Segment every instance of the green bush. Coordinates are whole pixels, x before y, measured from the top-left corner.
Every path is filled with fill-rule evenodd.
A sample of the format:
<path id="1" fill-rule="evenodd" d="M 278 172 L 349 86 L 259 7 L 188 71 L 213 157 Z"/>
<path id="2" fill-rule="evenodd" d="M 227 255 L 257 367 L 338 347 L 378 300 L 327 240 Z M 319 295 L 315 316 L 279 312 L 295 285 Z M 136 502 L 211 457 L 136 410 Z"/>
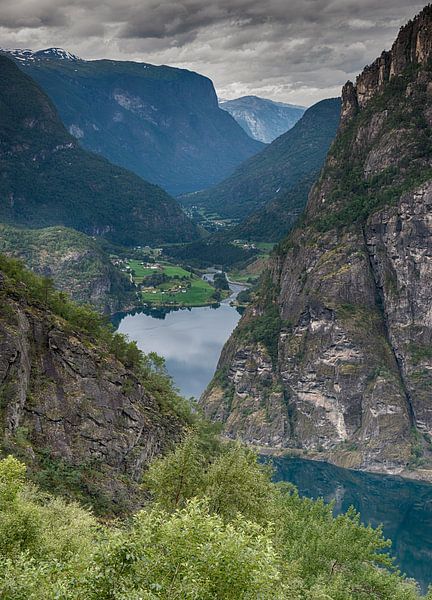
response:
<path id="1" fill-rule="evenodd" d="M 278 600 L 420 600 L 419 591 L 396 571 L 386 551 L 389 545 L 379 529 L 363 526 L 354 508 L 335 518 L 330 505 L 300 497 L 292 485 L 271 483 L 271 471 L 258 463 L 255 454 L 236 445 L 209 443 L 211 436 L 194 433 L 166 457 L 156 461 L 149 471 L 146 484 L 154 499 L 127 522 L 98 523 L 90 512 L 75 504 L 43 494 L 25 482 L 25 467 L 11 456 L 0 462 L 0 598 L 7 600 L 140 600 Z"/>

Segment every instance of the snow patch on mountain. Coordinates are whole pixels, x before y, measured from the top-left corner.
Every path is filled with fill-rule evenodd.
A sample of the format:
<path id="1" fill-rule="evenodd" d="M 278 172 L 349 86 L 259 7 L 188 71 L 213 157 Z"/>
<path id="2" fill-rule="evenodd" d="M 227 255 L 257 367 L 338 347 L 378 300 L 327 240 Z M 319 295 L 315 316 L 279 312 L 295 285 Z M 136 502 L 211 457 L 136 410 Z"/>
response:
<path id="1" fill-rule="evenodd" d="M 23 62 L 36 62 L 39 60 L 53 59 L 54 60 L 82 61 L 83 59 L 61 48 L 55 47 L 34 51 L 30 49 L 6 49 L 0 48 L 0 52 L 7 54 L 17 60 Z"/>

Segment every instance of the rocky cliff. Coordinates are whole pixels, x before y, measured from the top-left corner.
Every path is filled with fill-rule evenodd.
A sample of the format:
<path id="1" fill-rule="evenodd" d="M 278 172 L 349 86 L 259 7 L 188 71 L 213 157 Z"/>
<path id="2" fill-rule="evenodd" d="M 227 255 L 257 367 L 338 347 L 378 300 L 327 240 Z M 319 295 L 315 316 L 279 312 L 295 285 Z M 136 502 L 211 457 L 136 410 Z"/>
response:
<path id="1" fill-rule="evenodd" d="M 413 473 L 426 478 L 432 475 L 432 307 L 429 294 L 432 288 L 432 69 L 432 6 L 427 7 L 402 29 L 394 45 L 359 76 L 355 85 L 349 83 L 344 87 L 341 126 L 319 180 L 311 192 L 303 221 L 276 250 L 255 304 L 247 312 L 223 351 L 216 376 L 202 400 L 208 416 L 224 422 L 226 434 L 263 447 L 297 449 L 312 457 L 351 467 L 378 472 Z"/>
<path id="2" fill-rule="evenodd" d="M 147 464 L 180 436 L 184 423 L 169 406 L 169 399 L 164 405 L 160 389 L 151 392 L 151 381 L 142 377 L 124 360 L 120 360 L 110 347 L 110 338 L 103 339 L 73 321 L 65 319 L 35 298 L 30 286 L 21 282 L 14 265 L 2 258 L 3 271 L 0 276 L 0 454 L 12 452 L 25 460 L 39 482 L 94 502 L 101 511 L 120 511 L 126 506 L 131 507 L 139 503 L 139 479 Z M 85 325 L 95 318 L 76 307 L 77 315 Z"/>

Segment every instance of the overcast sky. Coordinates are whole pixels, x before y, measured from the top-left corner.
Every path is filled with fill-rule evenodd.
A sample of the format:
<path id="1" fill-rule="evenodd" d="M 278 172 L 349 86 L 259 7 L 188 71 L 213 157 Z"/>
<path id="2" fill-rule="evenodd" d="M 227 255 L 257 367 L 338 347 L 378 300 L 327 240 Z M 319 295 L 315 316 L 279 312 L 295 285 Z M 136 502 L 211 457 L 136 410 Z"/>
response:
<path id="1" fill-rule="evenodd" d="M 0 48 L 28 47 L 35 50 L 53 46 L 60 46 L 86 59 L 100 58 L 129 59 L 158 64 L 167 64 L 197 71 L 211 78 L 220 97 L 229 98 L 252 94 L 300 104 L 309 105 L 323 98 L 338 95 L 342 84 L 348 79 L 353 79 L 363 67 L 391 45 L 401 25 L 418 12 L 424 4 L 410 0 L 117 0 L 0 0 Z"/>

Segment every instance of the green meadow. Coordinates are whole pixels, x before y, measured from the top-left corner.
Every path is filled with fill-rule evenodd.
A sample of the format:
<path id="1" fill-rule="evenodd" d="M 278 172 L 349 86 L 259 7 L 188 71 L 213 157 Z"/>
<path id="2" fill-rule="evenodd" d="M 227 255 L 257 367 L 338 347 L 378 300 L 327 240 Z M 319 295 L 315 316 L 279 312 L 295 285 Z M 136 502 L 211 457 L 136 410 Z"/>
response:
<path id="1" fill-rule="evenodd" d="M 134 283 L 141 286 L 142 290 L 140 294 L 143 303 L 159 306 L 173 306 L 188 307 L 208 305 L 216 303 L 219 299 L 214 287 L 202 278 L 179 266 L 166 263 L 161 263 L 154 267 L 144 266 L 140 260 L 129 260 L 127 264 L 131 270 Z M 152 275 L 165 275 L 165 280 L 153 287 L 150 282 Z M 149 280 L 149 286 L 146 288 L 146 280 Z M 222 294 L 222 298 L 228 294 Z"/>

